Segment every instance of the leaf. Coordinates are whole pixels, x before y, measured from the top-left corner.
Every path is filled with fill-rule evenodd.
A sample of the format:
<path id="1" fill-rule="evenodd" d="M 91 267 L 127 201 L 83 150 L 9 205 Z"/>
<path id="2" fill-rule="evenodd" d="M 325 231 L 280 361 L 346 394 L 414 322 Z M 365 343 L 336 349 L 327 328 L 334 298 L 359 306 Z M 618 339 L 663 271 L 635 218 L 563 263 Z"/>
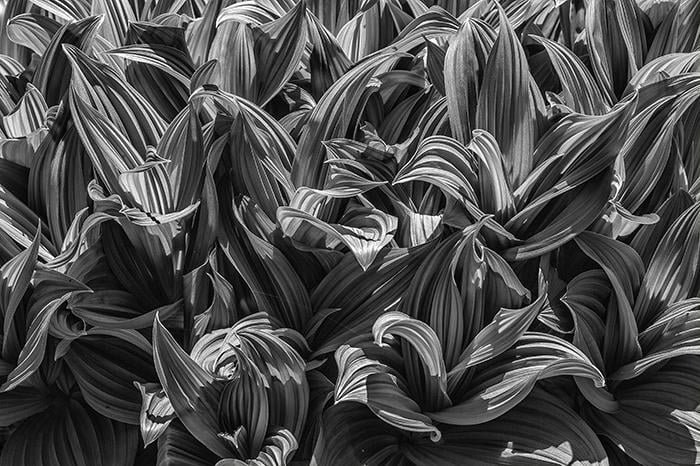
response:
<path id="1" fill-rule="evenodd" d="M 48 108 L 40 92 L 32 84 L 27 84 L 27 90 L 18 104 L 11 112 L 2 117 L 2 126 L 7 136 L 11 138 L 19 138 L 28 137 L 43 126 L 47 115 Z"/>
<path id="2" fill-rule="evenodd" d="M 165 162 L 153 151 L 144 159 L 113 123 L 108 120 L 71 91 L 70 101 L 77 129 L 85 148 L 102 183 L 106 185 L 110 193 L 116 194 L 126 201 L 128 206 L 150 214 L 169 214 L 173 211 L 170 181 L 163 166 Z M 157 223 L 166 223 L 158 218 Z"/>
<path id="3" fill-rule="evenodd" d="M 543 46 L 557 74 L 562 87 L 566 104 L 576 112 L 589 115 L 604 115 L 610 110 L 610 104 L 607 95 L 602 93 L 598 84 L 584 64 L 575 54 L 561 44 L 543 37 L 535 36 L 529 36 Z"/>
<path id="4" fill-rule="evenodd" d="M 429 418 L 420 412 L 420 408 L 406 393 L 402 387 L 405 383 L 400 380 L 397 375 L 390 367 L 368 357 L 361 349 L 343 345 L 336 352 L 336 361 L 339 371 L 338 380 L 335 391 L 335 403 L 356 402 L 364 404 L 371 409 L 373 413 L 385 422 L 404 431 L 430 433 L 432 441 L 440 440 L 440 431 L 434 426 Z"/>
<path id="5" fill-rule="evenodd" d="M 460 200 L 465 199 L 475 204 L 478 202 L 475 187 L 478 183 L 477 170 L 477 161 L 472 154 L 461 144 L 457 140 L 443 136 L 432 136 L 422 141 L 411 158 L 399 171 L 393 181 L 394 185 L 415 181 L 425 181 L 436 185 L 446 194 Z"/>
<path id="6" fill-rule="evenodd" d="M 499 418 L 486 423 L 470 426 L 443 426 L 443 440 L 439 445 L 423 441 L 407 443 L 403 450 L 404 455 L 415 464 L 459 464 L 466 458 L 482 464 L 509 465 L 573 464 L 578 463 L 608 465 L 607 455 L 596 434 L 577 413 L 560 400 L 540 388 L 536 388 L 520 404 Z"/>
<path id="7" fill-rule="evenodd" d="M 136 330 L 150 327 L 156 314 L 159 313 L 164 320 L 172 317 L 181 311 L 183 302 L 179 301 L 144 312 L 142 299 L 128 292 L 117 290 L 99 290 L 87 295 L 82 295 L 71 304 L 71 310 L 73 314 L 83 320 L 88 324 L 103 329 L 109 329 Z"/>
<path id="8" fill-rule="evenodd" d="M 89 16 L 89 2 L 86 0 L 71 1 L 67 0 L 31 0 L 31 3 L 52 14 L 53 14 L 62 19 L 70 21 L 77 21 Z"/>
<path id="9" fill-rule="evenodd" d="M 699 261 L 700 247 L 697 242 L 692 240 L 700 233 L 700 203 L 695 203 L 692 207 L 688 208 L 670 227 L 662 238 L 650 262 L 641 285 L 640 291 L 636 301 L 634 311 L 641 329 L 648 327 L 663 311 L 665 307 L 674 302 L 698 295 L 698 268 L 694 265 Z"/>
<path id="10" fill-rule="evenodd" d="M 309 65 L 311 77 L 311 93 L 316 100 L 320 99 L 327 90 L 348 71 L 352 64 L 335 37 L 321 22 L 314 14 L 307 10 L 308 40 L 311 45 L 311 51 L 309 59 Z"/>
<path id="11" fill-rule="evenodd" d="M 212 452 L 189 433 L 182 423 L 176 419 L 168 427 L 163 434 L 159 437 L 157 447 L 158 454 L 157 461 L 158 466 L 174 466 L 187 464 L 193 466 L 210 466 L 218 460 L 218 456 Z"/>
<path id="12" fill-rule="evenodd" d="M 170 424 L 176 417 L 172 405 L 159 384 L 151 383 L 140 383 L 135 381 L 134 384 L 141 394 L 142 402 L 139 419 L 142 438 L 145 447 L 157 440 L 166 432 Z"/>
<path id="13" fill-rule="evenodd" d="M 35 277 L 34 292 L 35 300 L 27 311 L 25 318 L 28 324 L 28 329 L 26 333 L 26 341 L 18 357 L 16 366 L 8 376 L 6 381 L 0 386 L 0 392 L 7 392 L 25 383 L 37 370 L 44 359 L 51 322 L 59 308 L 75 294 L 92 291 L 81 283 L 63 274 L 47 270 L 39 272 Z"/>
<path id="14" fill-rule="evenodd" d="M 34 75 L 32 82 L 41 93 L 49 107 L 58 104 L 62 99 L 71 81 L 71 74 L 69 70 L 69 62 L 63 50 L 65 43 L 81 49 L 90 50 L 91 43 L 96 32 L 103 20 L 98 17 L 88 17 L 79 21 L 62 26 L 53 36 L 44 53 Z M 76 5 L 81 3 L 69 2 Z M 60 79 L 55 78 L 60 75 Z"/>
<path id="15" fill-rule="evenodd" d="M 370 95 L 376 91 L 377 84 L 371 79 L 391 69 L 401 56 L 396 54 L 385 52 L 373 56 L 350 70 L 329 88 L 311 113 L 298 144 L 291 173 L 292 182 L 296 186 L 306 186 L 312 188 L 322 188 L 326 177 L 326 168 L 324 164 L 326 153 L 323 141 L 346 136 L 348 130 L 357 126 L 358 122 L 353 120 L 352 115 L 359 113 L 365 106 Z"/>
<path id="16" fill-rule="evenodd" d="M 641 89 L 640 102 L 643 105 L 630 123 L 630 135 L 622 150 L 625 163 L 625 176 L 631 181 L 625 183 L 619 200 L 628 211 L 635 213 L 643 213 L 655 210 L 668 195 L 669 190 L 675 191 L 673 184 L 663 181 L 680 169 L 675 160 L 672 141 L 682 118 L 697 101 L 697 91 L 700 87 L 700 80 L 691 78 L 692 73 L 676 78 L 668 78 Z M 645 211 L 640 209 L 647 204 Z"/>
<path id="17" fill-rule="evenodd" d="M 29 48 L 38 55 L 43 55 L 50 43 L 52 38 L 61 27 L 60 23 L 46 16 L 30 13 L 26 13 L 12 17 L 7 26 L 7 36 L 14 42 Z"/>
<path id="18" fill-rule="evenodd" d="M 499 221 L 504 221 L 512 217 L 515 212 L 515 208 L 511 185 L 506 175 L 506 169 L 501 151 L 494 137 L 488 132 L 481 130 L 474 130 L 468 149 L 475 154 L 478 161 L 480 207 L 485 213 L 494 214 Z"/>
<path id="19" fill-rule="evenodd" d="M 245 364 L 239 359 L 247 358 L 253 367 L 249 370 L 258 370 L 263 377 L 268 399 L 271 407 L 269 425 L 282 427 L 291 431 L 295 438 L 300 435 L 307 415 L 309 391 L 305 373 L 305 363 L 294 347 L 286 341 L 287 336 L 294 338 L 291 329 L 285 332 L 273 330 L 269 317 L 263 313 L 256 313 L 239 320 L 233 327 L 215 331 L 202 337 L 194 346 L 191 353 L 193 360 L 210 373 L 217 376 L 217 381 L 229 380 L 241 372 L 236 364 Z M 236 417 L 236 408 L 228 414 Z M 171 398 L 177 413 L 178 408 Z M 220 418 L 222 425 L 227 424 Z M 301 341 L 297 334 L 296 341 Z"/>
<path id="20" fill-rule="evenodd" d="M 435 247 L 413 275 L 411 285 L 406 292 L 402 309 L 405 313 L 426 323 L 435 331 L 440 342 L 447 370 L 452 370 L 458 362 L 459 357 L 492 316 L 499 308 L 523 305 L 528 294 L 508 265 L 497 255 L 484 246 L 478 238 L 482 225 L 477 223 L 451 235 Z"/>
<path id="21" fill-rule="evenodd" d="M 282 88 L 296 70 L 304 52 L 307 40 L 306 11 L 305 3 L 300 2 L 283 16 L 276 20 L 257 25 L 248 24 L 229 19 L 225 8 L 216 23 L 222 22 L 213 41 L 209 55 L 210 59 L 217 58 L 220 63 L 223 78 L 221 85 L 224 91 L 233 93 L 262 106 L 266 105 Z M 231 38 L 236 38 L 236 47 L 231 47 Z"/>
<path id="22" fill-rule="evenodd" d="M 141 407 L 141 398 L 133 383 L 138 382 L 142 383 L 157 378 L 153 368 L 150 344 L 146 342 L 145 349 L 123 339 L 97 332 L 88 331 L 88 335 L 78 338 L 71 343 L 68 353 L 63 357 L 74 376 L 87 403 L 96 411 L 105 417 L 129 424 L 138 424 Z"/>
<path id="23" fill-rule="evenodd" d="M 423 322 L 412 318 L 398 311 L 393 311 L 384 314 L 377 319 L 372 329 L 376 345 L 383 346 L 384 336 L 400 337 L 402 345 L 402 356 L 406 363 L 405 369 L 407 378 L 420 388 L 412 396 L 418 396 L 425 409 L 436 409 L 451 404 L 447 392 L 447 373 L 442 356 L 442 350 L 439 339 L 433 330 Z"/>
<path id="24" fill-rule="evenodd" d="M 614 102 L 620 97 L 628 80 L 642 65 L 647 51 L 646 32 L 639 16 L 640 12 L 635 2 L 628 0 L 613 3 L 609 0 L 595 0 L 586 8 L 585 19 L 585 28 L 588 47 L 592 68 L 607 97 Z"/>
<path id="25" fill-rule="evenodd" d="M 700 327 L 698 323 L 700 316 L 700 301 L 696 298 L 676 302 L 665 311 L 660 318 L 640 334 L 640 342 L 646 347 L 644 356 L 623 366 L 608 377 L 612 380 L 625 380 L 637 377 L 654 366 L 669 359 L 686 355 L 700 355 Z"/>
<path id="26" fill-rule="evenodd" d="M 524 52 L 503 10 L 499 7 L 499 34 L 489 55 L 483 77 L 484 85 L 480 92 L 475 119 L 476 127 L 487 131 L 494 136 L 503 153 L 507 176 L 515 188 L 521 185 L 532 170 L 537 159 L 533 156 L 537 134 L 537 126 L 535 108 L 531 105 L 529 81 L 530 76 Z M 506 113 L 500 114 L 499 109 L 504 109 Z"/>
<path id="27" fill-rule="evenodd" d="M 583 353 L 571 344 L 557 337 L 535 332 L 526 332 L 512 348 L 490 361 L 489 365 L 476 372 L 470 385 L 470 389 L 462 400 L 454 400 L 454 405 L 438 412 L 429 413 L 430 418 L 435 421 L 452 425 L 476 425 L 496 419 L 516 406 L 530 393 L 538 380 L 556 376 L 568 375 L 590 379 L 598 386 L 604 386 L 605 378 Z M 448 381 L 457 374 L 452 370 L 448 376 Z"/>
<path id="28" fill-rule="evenodd" d="M 8 190 L 0 184 L 0 232 L 0 249 L 5 257 L 9 258 L 18 254 L 23 250 L 31 245 L 34 237 L 38 234 L 40 243 L 38 255 L 45 261 L 52 259 L 57 252 L 55 247 L 50 240 L 48 231 L 43 224 L 39 227 L 40 219 L 31 209 Z"/>
<path id="29" fill-rule="evenodd" d="M 476 126 L 476 116 L 480 92 L 489 54 L 496 39 L 496 33 L 484 23 L 469 18 L 461 26 L 455 37 L 451 41 L 444 58 L 444 94 L 447 98 L 447 104 L 452 132 L 456 139 L 463 144 L 467 144 L 471 138 L 472 131 Z M 428 46 L 429 52 L 432 46 Z"/>
<path id="30" fill-rule="evenodd" d="M 548 295 L 543 293 L 535 302 L 522 309 L 501 309 L 494 317 L 492 321 L 479 332 L 459 356 L 459 362 L 452 368 L 451 372 L 463 370 L 494 358 L 508 349 L 526 332 L 545 304 Z"/>
<path id="31" fill-rule="evenodd" d="M 160 382 L 178 417 L 196 439 L 205 445 L 213 452 L 222 457 L 226 457 L 232 453 L 229 446 L 219 435 L 221 431 L 218 422 L 218 404 L 222 388 L 222 383 L 214 378 L 213 374 L 208 373 L 193 360 L 176 342 L 157 317 L 153 327 L 153 346 L 155 367 Z"/>
<path id="32" fill-rule="evenodd" d="M 566 291 L 559 300 L 571 311 L 574 324 L 574 330 L 573 343 L 586 354 L 597 367 L 602 370 L 605 368 L 601 351 L 605 334 L 605 324 L 603 318 L 606 312 L 608 301 L 611 290 L 610 282 L 602 270 L 591 270 L 580 274 L 575 277 L 567 284 Z"/>
<path id="33" fill-rule="evenodd" d="M 379 464 L 393 459 L 401 460 L 399 445 L 403 438 L 402 431 L 389 425 L 377 416 L 369 409 L 354 403 L 338 403 L 323 411 L 321 430 L 310 464 L 315 466 L 330 464 Z"/>
<path id="34" fill-rule="evenodd" d="M 133 61 L 155 67 L 165 72 L 171 77 L 188 87 L 190 84 L 190 78 L 194 72 L 193 66 L 189 57 L 180 50 L 171 46 L 159 44 L 150 44 L 146 45 L 126 45 L 112 50 L 107 53 Z"/>
<path id="35" fill-rule="evenodd" d="M 31 278 L 37 263 L 39 248 L 39 228 L 31 246 L 0 267 L 0 313 L 3 317 L 3 328 L 2 359 L 10 360 L 10 350 L 9 346 L 11 333 L 15 324 L 14 317 L 26 292 L 29 287 Z"/>
<path id="36" fill-rule="evenodd" d="M 92 59 L 75 47 L 65 46 L 65 52 L 70 61 L 73 71 L 71 82 L 71 94 L 99 113 L 118 128 L 123 136 L 134 148 L 139 155 L 138 161 L 146 154 L 147 146 L 156 146 L 165 131 L 165 123 L 146 99 L 120 77 L 116 71 L 109 66 Z M 78 106 L 71 103 L 71 111 L 80 113 Z M 76 118 L 76 126 L 80 127 Z M 87 149 L 89 144 L 85 143 Z"/>
<path id="37" fill-rule="evenodd" d="M 231 441 L 240 452 L 243 457 L 256 457 L 263 445 L 268 427 L 270 412 L 270 406 L 263 376 L 251 361 L 242 354 L 234 350 L 238 367 L 237 375 L 223 388 L 219 416 L 224 432 L 234 432 Z"/>
<path id="38" fill-rule="evenodd" d="M 394 38 L 396 33 L 406 27 L 412 18 L 399 8 L 396 8 L 395 2 L 364 2 L 355 15 L 346 22 L 336 34 L 339 43 L 351 61 L 355 63 L 389 45 Z"/>
<path id="39" fill-rule="evenodd" d="M 325 249 L 334 250 L 341 246 L 347 247 L 353 254 L 362 268 L 366 271 L 376 258 L 380 250 L 392 240 L 397 227 L 397 219 L 377 209 L 361 207 L 355 207 L 349 210 L 337 224 L 327 224 L 313 215 L 313 208 L 309 208 L 303 205 L 319 195 L 312 190 L 302 189 L 297 191 L 289 207 L 281 207 L 278 211 L 277 215 L 280 226 L 285 235 L 293 239 L 296 245 L 300 245 L 311 250 L 316 249 Z"/>
<path id="40" fill-rule="evenodd" d="M 93 177 L 90 161 L 73 124 L 68 118 L 67 112 L 60 112 L 35 154 L 29 172 L 28 193 L 29 205 L 34 211 L 44 213 L 53 243 L 61 245 L 75 217 L 79 211 L 87 206 L 87 199 L 85 193 L 88 183 Z"/>
<path id="41" fill-rule="evenodd" d="M 215 466 L 241 466 L 249 464 L 257 466 L 276 466 L 282 464 L 287 464 L 289 460 L 294 454 L 298 445 L 295 437 L 287 429 L 275 429 L 265 440 L 265 444 L 261 452 L 253 459 L 245 461 L 230 459 L 223 459 L 218 461 Z"/>
<path id="42" fill-rule="evenodd" d="M 255 50 L 257 61 L 260 71 L 265 78 L 258 86 L 257 101 L 262 106 L 269 102 L 289 79 L 296 69 L 304 51 L 307 39 L 306 14 L 306 7 L 304 2 L 299 2 L 278 20 L 263 25 L 258 29 L 254 30 L 255 38 Z"/>
<path id="43" fill-rule="evenodd" d="M 656 213 L 660 219 L 658 222 L 652 225 L 642 225 L 636 232 L 630 244 L 639 254 L 646 266 L 648 266 L 651 259 L 664 234 L 675 220 L 686 210 L 692 206 L 693 202 L 693 198 L 685 191 L 679 191 L 665 201 Z"/>
<path id="44" fill-rule="evenodd" d="M 346 254 L 340 262 L 328 272 L 311 294 L 312 305 L 316 314 L 308 323 L 306 337 L 314 351 L 311 355 L 316 357 L 334 351 L 340 346 L 363 334 L 371 335 L 372 327 L 376 319 L 383 313 L 396 307 L 409 287 L 414 274 L 432 249 L 432 244 L 428 243 L 423 245 L 407 249 L 401 248 L 382 250 L 371 266 L 365 271 L 351 254 Z M 323 310 L 338 309 L 334 313 L 324 317 Z"/>
<path id="45" fill-rule="evenodd" d="M 175 209 L 180 210 L 195 203 L 199 198 L 203 187 L 205 174 L 205 157 L 203 136 L 201 123 L 196 114 L 194 106 L 188 106 L 171 122 L 158 144 L 156 151 L 160 156 L 171 161 L 167 166 Z"/>
<path id="46" fill-rule="evenodd" d="M 697 387 L 700 382 L 696 356 L 687 356 L 672 360 L 663 368 L 642 381 L 632 384 L 627 384 L 616 391 L 615 395 L 620 404 L 620 411 L 613 413 L 601 413 L 586 409 L 585 417 L 592 428 L 602 433 L 636 461 L 645 464 L 692 464 L 698 461 L 697 443 L 700 438 L 700 431 L 697 426 L 700 421 L 700 415 L 697 411 Z"/>
<path id="47" fill-rule="evenodd" d="M 19 423 L 24 420 L 45 410 L 50 407 L 50 399 L 45 393 L 32 387 L 19 387 L 9 392 L 0 393 L 0 426 L 4 427 Z"/>
<path id="48" fill-rule="evenodd" d="M 53 464 L 99 465 L 110 466 L 131 466 L 134 462 L 138 448 L 138 433 L 136 428 L 101 417 L 93 411 L 76 400 L 72 400 L 62 393 L 57 405 L 26 420 L 15 430 L 4 445 L 0 458 L 0 466 L 10 466 L 21 464 L 42 464 L 48 457 Z"/>
<path id="49" fill-rule="evenodd" d="M 253 206 L 242 205 L 240 209 L 234 209 L 230 219 L 222 219 L 222 233 L 219 237 L 221 248 L 233 267 L 249 287 L 259 309 L 278 319 L 286 327 L 301 331 L 311 314 L 311 303 L 305 287 L 292 264 L 278 248 L 254 232 L 256 225 L 246 222 L 243 216 L 247 213 L 264 217 L 262 213 Z M 223 301 L 225 312 L 229 313 L 229 301 Z"/>
<path id="50" fill-rule="evenodd" d="M 148 100 L 166 121 L 170 121 L 186 106 L 190 93 L 188 86 L 193 90 L 200 86 L 190 80 L 194 75 L 195 67 L 187 47 L 185 32 L 182 27 L 176 26 L 159 25 L 148 23 L 131 23 L 125 41 L 125 47 L 107 52 L 112 60 L 120 60 L 120 56 L 130 60 L 125 69 L 126 78 L 132 86 Z"/>
<path id="51" fill-rule="evenodd" d="M 187 34 L 187 45 L 194 63 L 197 66 L 202 66 L 207 60 L 211 44 L 214 37 L 217 17 L 221 9 L 224 4 L 223 0 L 215 0 L 207 2 L 200 18 L 194 21 L 188 29 Z"/>
<path id="52" fill-rule="evenodd" d="M 270 218 L 274 219 L 277 208 L 288 203 L 294 191 L 289 174 L 295 150 L 295 143 L 285 129 L 269 114 L 256 105 L 242 98 L 218 90 L 204 89 L 192 96 L 191 100 L 197 105 L 203 105 L 211 99 L 225 116 L 226 138 L 221 140 L 222 162 L 224 167 L 231 172 L 230 186 L 236 192 L 248 195 L 263 209 Z M 228 186 L 229 182 L 222 185 Z"/>
<path id="53" fill-rule="evenodd" d="M 91 4 L 91 9 L 90 14 L 96 16 L 104 15 L 105 20 L 101 27 L 100 34 L 113 45 L 118 46 L 123 44 L 130 22 L 136 22 L 136 15 L 133 10 L 130 2 L 123 0 L 93 0 Z"/>
<path id="54" fill-rule="evenodd" d="M 541 138 L 535 151 L 535 159 L 538 166 L 514 193 L 515 202 L 520 211 L 506 223 L 505 228 L 525 241 L 522 246 L 516 246 L 504 252 L 504 257 L 523 259 L 535 257 L 566 243 L 593 223 L 604 209 L 611 197 L 612 168 L 624 140 L 624 132 L 620 129 L 625 127 L 636 104 L 636 96 L 632 95 L 608 114 L 601 116 L 586 116 L 578 114 L 570 114 L 563 118 Z M 560 207 L 544 210 L 545 206 L 551 202 Z"/>
<path id="55" fill-rule="evenodd" d="M 506 465 L 569 464 L 577 461 L 593 464 L 607 464 L 607 455 L 595 433 L 577 413 L 546 391 L 536 388 L 525 400 L 512 410 L 494 421 L 474 426 L 456 426 L 442 425 L 443 435 L 440 442 L 434 443 L 427 439 L 414 437 L 408 443 L 398 429 L 389 428 L 367 410 L 341 404 L 335 406 L 324 412 L 323 427 L 311 464 L 382 464 L 390 461 L 396 463 L 409 461 L 414 464 L 461 464 L 465 457 L 483 464 Z"/>
<path id="56" fill-rule="evenodd" d="M 620 242 L 592 232 L 583 232 L 575 238 L 577 244 L 585 254 L 599 264 L 606 274 L 616 295 L 617 306 L 613 309 L 608 309 L 604 347 L 604 357 L 608 367 L 615 367 L 629 362 L 641 355 L 641 349 L 639 345 L 637 321 L 633 312 L 632 306 L 644 273 L 644 265 L 634 249 Z"/>

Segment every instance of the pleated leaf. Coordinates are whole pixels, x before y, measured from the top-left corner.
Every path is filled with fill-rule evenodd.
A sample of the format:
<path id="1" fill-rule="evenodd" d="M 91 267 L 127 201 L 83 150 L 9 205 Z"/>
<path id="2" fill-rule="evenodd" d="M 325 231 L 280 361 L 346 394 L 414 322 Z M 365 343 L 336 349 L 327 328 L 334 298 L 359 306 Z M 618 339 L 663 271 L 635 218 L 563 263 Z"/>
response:
<path id="1" fill-rule="evenodd" d="M 134 382 L 134 384 L 141 394 L 142 404 L 139 419 L 142 438 L 145 447 L 159 439 L 176 417 L 172 405 L 159 384 Z"/>
<path id="2" fill-rule="evenodd" d="M 525 54 L 504 12 L 498 5 L 500 27 L 498 36 L 490 53 L 483 75 L 484 84 L 479 95 L 475 119 L 476 127 L 487 131 L 493 135 L 503 152 L 507 175 L 514 187 L 519 186 L 531 172 L 534 166 L 533 152 L 537 136 L 537 126 L 535 110 L 531 103 L 530 92 L 530 76 Z"/>
<path id="3" fill-rule="evenodd" d="M 699 459 L 697 447 L 700 437 L 700 415 L 697 411 L 697 387 L 700 382 L 696 356 L 687 356 L 673 360 L 662 369 L 646 378 L 643 382 L 628 384 L 616 391 L 615 395 L 620 404 L 620 410 L 614 413 L 586 412 L 586 418 L 591 427 L 609 438 L 628 455 L 641 464 L 696 464 Z"/>
<path id="4" fill-rule="evenodd" d="M 456 35 L 451 41 L 444 57 L 444 95 L 446 95 L 452 133 L 459 142 L 466 144 L 470 140 L 472 131 L 476 126 L 476 116 L 480 92 L 490 50 L 496 39 L 496 34 L 490 27 L 483 23 L 469 18 L 462 25 Z M 431 49 L 429 45 L 429 57 Z"/>
<path id="5" fill-rule="evenodd" d="M 636 302 L 634 311 L 641 328 L 645 328 L 650 324 L 663 312 L 664 308 L 674 302 L 698 295 L 698 269 L 697 264 L 700 253 L 700 245 L 694 240 L 700 232 L 700 204 L 696 203 L 684 212 L 669 228 L 659 243 L 650 263 L 645 276 Z"/>
<path id="6" fill-rule="evenodd" d="M 71 82 L 70 63 L 63 50 L 63 45 L 72 45 L 89 52 L 93 38 L 102 22 L 99 17 L 90 17 L 82 19 L 82 15 L 77 22 L 67 24 L 61 27 L 53 36 L 51 41 L 48 45 L 36 70 L 32 81 L 36 88 L 40 90 L 48 106 L 56 105 L 63 97 Z"/>
<path id="7" fill-rule="evenodd" d="M 368 358 L 361 349 L 343 345 L 336 351 L 336 360 L 339 370 L 338 380 L 335 391 L 335 403 L 355 402 L 364 404 L 371 409 L 374 414 L 388 424 L 405 431 L 429 433 L 434 441 L 440 440 L 440 432 L 427 416 L 421 413 L 420 407 L 407 394 L 396 374 L 390 367 L 378 361 Z"/>
<path id="8" fill-rule="evenodd" d="M 178 417 L 194 437 L 222 458 L 232 454 L 230 447 L 219 435 L 221 431 L 218 422 L 218 404 L 223 384 L 196 363 L 177 343 L 160 321 L 156 318 L 153 328 L 153 351 L 155 366 L 160 382 Z"/>
<path id="9" fill-rule="evenodd" d="M 579 113 L 590 115 L 603 115 L 609 111 L 610 105 L 607 95 L 602 93 L 597 82 L 583 63 L 574 53 L 559 43 L 539 36 L 529 36 L 543 46 L 560 81 L 564 95 L 564 100 L 569 107 Z"/>
<path id="10" fill-rule="evenodd" d="M 71 400 L 63 393 L 63 399 L 58 403 L 47 410 L 28 419 L 15 430 L 3 447 L 0 457 L 0 466 L 12 466 L 20 464 L 48 464 L 55 465 L 72 464 L 78 466 L 131 466 L 134 462 L 138 448 L 138 433 L 136 427 L 120 423 L 100 416 L 77 400 Z"/>
<path id="11" fill-rule="evenodd" d="M 572 376 L 590 379 L 598 386 L 604 386 L 605 378 L 583 353 L 571 344 L 557 337 L 534 332 L 526 332 L 512 348 L 491 361 L 489 365 L 476 373 L 470 387 L 463 401 L 455 400 L 454 406 L 438 412 L 430 413 L 430 418 L 436 421 L 452 425 L 477 425 L 497 418 L 516 406 L 531 392 L 538 380 L 556 376 Z M 454 376 L 453 371 L 448 375 L 448 379 Z"/>
<path id="12" fill-rule="evenodd" d="M 71 342 L 69 352 L 63 357 L 74 375 L 86 401 L 94 410 L 106 417 L 129 424 L 138 424 L 141 408 L 141 398 L 133 382 L 144 383 L 157 378 L 152 362 L 152 355 L 150 345 L 146 340 L 139 346 L 121 338 L 95 332 Z M 138 338 L 139 334 L 134 331 L 133 338 Z"/>

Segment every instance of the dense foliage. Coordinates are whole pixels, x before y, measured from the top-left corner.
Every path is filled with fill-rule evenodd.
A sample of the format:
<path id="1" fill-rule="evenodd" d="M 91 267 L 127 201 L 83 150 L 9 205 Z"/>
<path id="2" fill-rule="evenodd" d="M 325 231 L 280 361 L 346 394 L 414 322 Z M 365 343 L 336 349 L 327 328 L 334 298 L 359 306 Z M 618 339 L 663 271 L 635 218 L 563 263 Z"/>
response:
<path id="1" fill-rule="evenodd" d="M 5 0 L 0 37 L 0 466 L 259 465 L 402 465 L 537 464 L 688 465 L 700 463 L 700 5 L 697 0 L 338 0 Z"/>

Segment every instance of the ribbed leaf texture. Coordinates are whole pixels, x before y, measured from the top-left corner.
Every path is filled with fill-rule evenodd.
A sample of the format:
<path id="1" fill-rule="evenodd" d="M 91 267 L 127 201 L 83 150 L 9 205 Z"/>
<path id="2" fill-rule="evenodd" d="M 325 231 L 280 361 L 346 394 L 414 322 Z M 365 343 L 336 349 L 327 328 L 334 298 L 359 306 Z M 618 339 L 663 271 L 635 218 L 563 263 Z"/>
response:
<path id="1" fill-rule="evenodd" d="M 700 0 L 11 0 L 0 3 L 0 466 L 76 466 L 633 465 L 700 465 Z"/>

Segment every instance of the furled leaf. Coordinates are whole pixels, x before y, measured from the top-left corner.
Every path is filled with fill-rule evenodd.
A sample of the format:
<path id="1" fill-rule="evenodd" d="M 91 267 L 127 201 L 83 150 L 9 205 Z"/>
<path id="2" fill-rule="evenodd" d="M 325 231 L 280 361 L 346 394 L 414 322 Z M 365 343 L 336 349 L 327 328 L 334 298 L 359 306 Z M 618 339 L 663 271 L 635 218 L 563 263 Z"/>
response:
<path id="1" fill-rule="evenodd" d="M 141 394 L 142 401 L 141 410 L 139 418 L 142 437 L 145 446 L 147 446 L 161 437 L 171 423 L 176 417 L 172 405 L 159 384 L 134 382 L 134 384 Z"/>

